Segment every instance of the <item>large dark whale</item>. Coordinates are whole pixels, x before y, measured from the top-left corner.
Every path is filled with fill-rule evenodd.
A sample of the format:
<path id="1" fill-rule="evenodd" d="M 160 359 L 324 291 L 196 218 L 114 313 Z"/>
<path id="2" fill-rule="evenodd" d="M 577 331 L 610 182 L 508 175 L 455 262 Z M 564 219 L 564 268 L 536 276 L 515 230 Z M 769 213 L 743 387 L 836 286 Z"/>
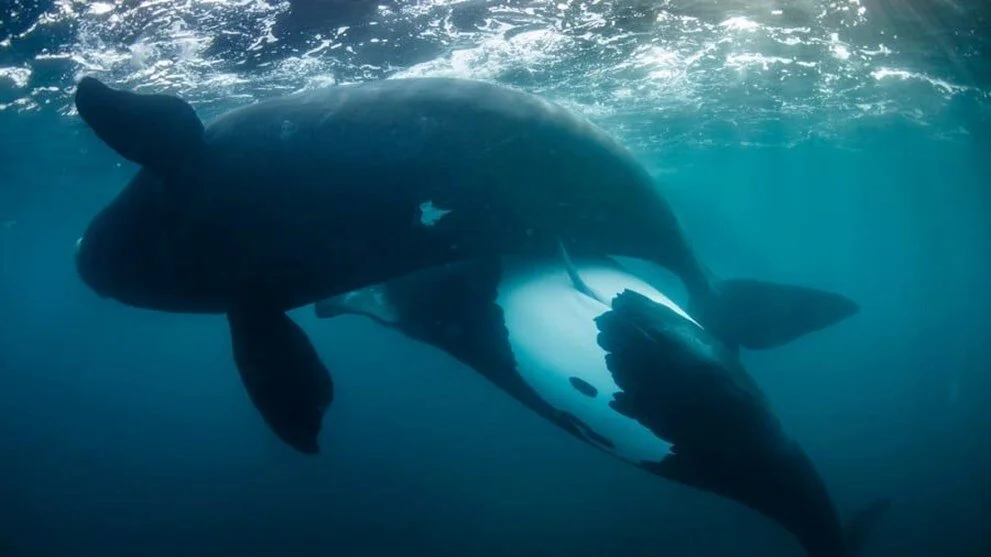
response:
<path id="1" fill-rule="evenodd" d="M 679 276 L 692 296 L 693 312 L 730 345 L 774 346 L 855 313 L 857 306 L 841 296 L 811 296 L 801 289 L 755 281 L 710 281 L 682 233 L 672 211 L 644 168 L 618 143 L 584 119 L 538 97 L 485 82 L 436 78 L 389 80 L 339 86 L 267 100 L 222 114 L 206 127 L 189 104 L 174 96 L 120 91 L 87 76 L 78 83 L 74 102 L 81 117 L 106 144 L 141 167 L 123 191 L 93 219 L 78 243 L 77 268 L 83 280 L 94 292 L 132 306 L 164 311 L 226 314 L 230 323 L 235 359 L 250 397 L 276 435 L 303 452 L 316 452 L 322 417 L 334 394 L 331 379 L 303 331 L 284 314 L 287 310 L 436 265 L 495 254 L 554 254 L 559 242 L 574 254 L 597 253 L 637 257 L 663 265 Z"/>
<path id="2" fill-rule="evenodd" d="M 878 500 L 856 515 L 844 531 L 825 485 L 803 448 L 786 434 L 756 382 L 746 373 L 737 356 L 660 289 L 607 257 L 583 258 L 570 262 L 565 253 L 561 260 L 508 256 L 461 262 L 425 270 L 317 303 L 314 310 L 321 319 L 351 314 L 367 316 L 416 340 L 437 347 L 473 369 L 532 410 L 581 440 L 658 476 L 735 500 L 769 517 L 791 532 L 813 557 L 847 557 L 855 555 L 887 507 L 887 500 Z"/>

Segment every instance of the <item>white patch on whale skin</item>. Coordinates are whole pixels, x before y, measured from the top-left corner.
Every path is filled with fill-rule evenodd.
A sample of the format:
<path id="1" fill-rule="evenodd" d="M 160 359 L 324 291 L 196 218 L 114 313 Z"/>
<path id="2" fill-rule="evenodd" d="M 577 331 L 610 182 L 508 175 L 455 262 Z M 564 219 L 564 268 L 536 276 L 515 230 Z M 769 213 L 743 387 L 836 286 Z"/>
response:
<path id="1" fill-rule="evenodd" d="M 395 325 L 398 321 L 398 317 L 394 308 L 387 299 L 381 285 L 376 285 L 347 293 L 341 297 L 341 305 L 357 313 L 364 314 L 384 324 Z"/>
<path id="2" fill-rule="evenodd" d="M 420 223 L 425 226 L 432 227 L 438 223 L 444 216 L 452 212 L 451 210 L 445 210 L 434 206 L 433 201 L 427 201 L 419 204 L 420 214 Z"/>
<path id="3" fill-rule="evenodd" d="M 499 288 L 498 303 L 503 309 L 510 345 L 523 379 L 540 397 L 557 410 L 572 414 L 596 433 L 610 440 L 614 447 L 601 447 L 624 460 L 637 464 L 659 461 L 670 452 L 671 444 L 657 437 L 639 422 L 615 411 L 608 404 L 620 390 L 606 365 L 605 352 L 597 343 L 598 328 L 593 320 L 610 309 L 606 306 L 577 291 L 563 266 L 556 262 L 530 262 L 506 258 L 504 276 Z M 623 270 L 600 264 L 583 264 L 576 262 L 576 269 L 587 285 L 608 300 L 626 289 L 633 290 L 666 307 L 696 324 L 685 312 L 666 296 L 639 278 Z M 597 389 L 594 398 L 583 394 L 570 383 L 570 377 L 576 377 Z"/>

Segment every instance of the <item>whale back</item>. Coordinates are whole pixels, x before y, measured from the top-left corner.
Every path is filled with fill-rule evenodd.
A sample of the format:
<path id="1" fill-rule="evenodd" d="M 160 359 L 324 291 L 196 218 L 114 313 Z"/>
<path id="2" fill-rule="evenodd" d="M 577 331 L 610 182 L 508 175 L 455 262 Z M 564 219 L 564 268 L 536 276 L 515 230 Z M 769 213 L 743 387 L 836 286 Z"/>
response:
<path id="1" fill-rule="evenodd" d="M 164 171 L 164 164 L 145 164 L 121 195 L 139 202 L 113 203 L 104 211 L 100 242 L 94 229 L 87 232 L 89 248 L 114 242 L 105 237 L 136 237 L 135 244 L 166 245 L 152 269 L 171 268 L 175 288 L 118 297 L 133 305 L 171 311 L 221 311 L 245 296 L 267 299 L 275 307 L 292 308 L 434 266 L 507 253 L 549 254 L 560 239 L 576 250 L 637 256 L 677 266 L 692 257 L 671 211 L 642 166 L 621 145 L 581 116 L 533 95 L 490 83 L 440 78 L 419 78 L 344 85 L 266 100 L 227 112 L 207 124 L 200 143 L 176 160 L 192 161 Z M 165 208 L 166 215 L 151 232 L 134 225 L 149 219 L 121 213 L 152 205 Z M 123 282 L 135 261 L 105 256 L 106 275 L 118 274 L 106 283 Z M 106 95 L 142 106 L 150 100 L 140 95 Z M 154 98 L 152 106 L 175 105 L 188 117 L 188 105 Z"/>

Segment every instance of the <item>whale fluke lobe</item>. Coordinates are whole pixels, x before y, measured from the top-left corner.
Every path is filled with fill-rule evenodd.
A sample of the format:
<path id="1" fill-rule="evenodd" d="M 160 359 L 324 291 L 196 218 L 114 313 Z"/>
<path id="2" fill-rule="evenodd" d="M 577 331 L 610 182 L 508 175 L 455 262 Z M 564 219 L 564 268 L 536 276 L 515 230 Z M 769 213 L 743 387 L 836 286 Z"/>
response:
<path id="1" fill-rule="evenodd" d="M 753 350 L 775 348 L 789 343 L 807 334 L 829 327 L 859 312 L 858 304 L 843 295 L 813 288 L 754 280 L 723 280 L 715 283 L 714 294 L 699 307 L 693 309 L 705 327 L 731 348 L 742 347 Z"/>
<path id="2" fill-rule="evenodd" d="M 891 500 L 887 498 L 879 498 L 853 516 L 848 522 L 846 528 L 846 535 L 847 557 L 857 557 L 861 552 L 866 542 L 880 521 L 887 512 L 891 505 Z"/>
<path id="3" fill-rule="evenodd" d="M 331 377 L 304 331 L 283 312 L 254 308 L 248 308 L 229 312 L 228 317 L 232 338 L 234 358 L 242 380 L 252 402 L 270 428 L 282 441 L 304 454 L 315 454 L 319 451 L 318 440 L 324 414 L 333 400 L 334 389 Z"/>
<path id="4" fill-rule="evenodd" d="M 175 96 L 159 94 L 141 94 L 113 89 L 93 77 L 84 77 L 78 84 L 75 95 L 75 104 L 80 116 L 101 140 L 123 157 L 162 175 L 171 174 L 204 146 L 204 126 L 190 104 Z"/>

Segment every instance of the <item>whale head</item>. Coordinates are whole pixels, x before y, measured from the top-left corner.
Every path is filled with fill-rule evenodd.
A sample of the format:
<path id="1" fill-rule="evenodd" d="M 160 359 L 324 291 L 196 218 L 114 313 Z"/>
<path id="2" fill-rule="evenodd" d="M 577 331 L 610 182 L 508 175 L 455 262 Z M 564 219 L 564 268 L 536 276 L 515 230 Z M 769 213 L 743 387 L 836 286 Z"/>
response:
<path id="1" fill-rule="evenodd" d="M 172 235 L 161 206 L 143 183 L 156 178 L 139 173 L 126 189 L 92 219 L 77 242 L 75 260 L 77 271 L 80 277 L 89 288 L 102 297 L 114 299 L 129 305 L 151 308 L 161 305 L 161 300 L 169 298 L 168 291 L 175 290 L 175 276 L 171 258 L 169 240 Z"/>

